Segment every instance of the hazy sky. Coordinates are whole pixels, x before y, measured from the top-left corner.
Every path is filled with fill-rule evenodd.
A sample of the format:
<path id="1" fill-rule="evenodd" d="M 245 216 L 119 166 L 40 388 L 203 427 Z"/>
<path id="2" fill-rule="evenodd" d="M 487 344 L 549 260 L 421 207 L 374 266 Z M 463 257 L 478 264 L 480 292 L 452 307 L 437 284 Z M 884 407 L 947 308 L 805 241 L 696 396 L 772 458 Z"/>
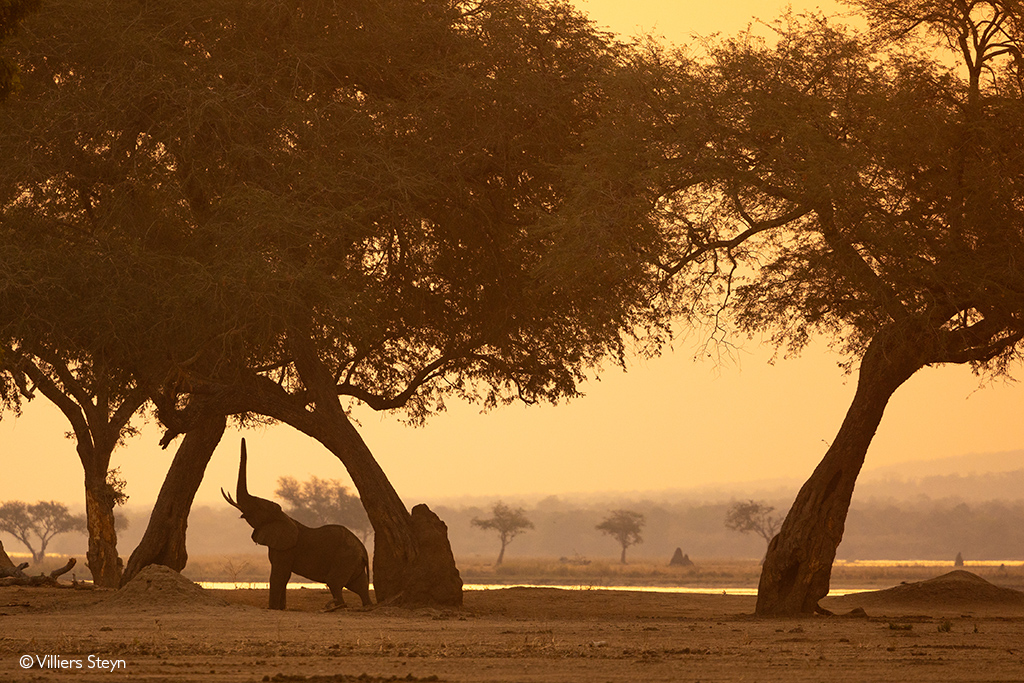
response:
<path id="1" fill-rule="evenodd" d="M 837 431 L 854 390 L 854 378 L 843 375 L 834 356 L 822 344 L 808 349 L 801 358 L 770 363 L 771 351 L 750 340 L 724 364 L 702 356 L 694 339 L 681 339 L 659 359 L 632 362 L 626 374 L 613 367 L 585 388 L 586 396 L 566 405 L 551 407 L 510 406 L 482 416 L 473 406 L 455 405 L 420 429 L 406 428 L 391 417 L 356 409 L 362 435 L 408 505 L 461 495 L 523 496 L 577 492 L 648 491 L 771 478 L 806 478 Z M 869 453 L 867 468 L 911 460 L 1024 448 L 1024 390 L 1006 382 L 982 388 L 967 367 L 924 369 L 896 392 Z M 39 398 L 18 421 L 7 415 L 0 423 L 0 501 L 52 499 L 82 502 L 82 471 L 71 440 L 63 438 L 69 426 L 56 409 Z M 770 20 L 785 4 L 755 1 L 700 3 L 671 0 L 580 0 L 579 5 L 601 24 L 627 35 L 650 30 L 678 43 L 694 34 L 742 31 L 755 15 Z M 317 443 L 285 426 L 248 433 L 251 492 L 270 496 L 280 475 L 348 479 L 341 464 Z M 113 455 L 127 481 L 131 504 L 152 505 L 174 451 L 157 448 L 158 431 L 151 427 Z M 239 433 L 230 429 L 215 454 L 196 499 L 198 504 L 220 502 L 219 487 L 232 487 L 238 462 Z M 796 9 L 818 4 L 794 2 Z"/>

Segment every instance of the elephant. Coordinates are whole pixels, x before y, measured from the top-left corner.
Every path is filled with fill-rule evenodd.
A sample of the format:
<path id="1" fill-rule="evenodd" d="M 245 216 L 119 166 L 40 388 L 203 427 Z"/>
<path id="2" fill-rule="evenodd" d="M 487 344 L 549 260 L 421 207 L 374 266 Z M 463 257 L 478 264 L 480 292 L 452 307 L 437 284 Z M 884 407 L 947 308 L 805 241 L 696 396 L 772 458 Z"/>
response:
<path id="1" fill-rule="evenodd" d="M 347 588 L 359 596 L 364 607 L 371 604 L 369 596 L 369 566 L 368 555 L 364 545 L 349 529 L 339 525 L 329 525 L 313 528 L 304 525 L 288 516 L 278 503 L 250 495 L 246 484 L 247 456 L 245 440 L 242 438 L 240 463 L 235 500 L 221 488 L 222 494 L 229 504 L 241 511 L 241 516 L 254 530 L 251 536 L 255 543 L 267 546 L 271 569 L 269 588 L 269 609 L 284 610 L 286 606 L 286 586 L 293 573 L 314 581 L 326 583 L 333 597 L 328 609 L 343 607 L 342 589 Z"/>

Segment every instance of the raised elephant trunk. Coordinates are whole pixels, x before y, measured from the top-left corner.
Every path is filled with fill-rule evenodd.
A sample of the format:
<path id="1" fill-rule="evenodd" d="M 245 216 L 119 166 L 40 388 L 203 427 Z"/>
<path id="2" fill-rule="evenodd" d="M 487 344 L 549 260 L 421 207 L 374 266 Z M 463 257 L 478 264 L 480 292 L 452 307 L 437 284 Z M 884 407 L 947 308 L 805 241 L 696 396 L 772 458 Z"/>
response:
<path id="1" fill-rule="evenodd" d="M 231 496 L 221 489 L 222 494 L 229 504 L 244 512 L 247 507 L 251 507 L 251 503 L 254 498 L 248 493 L 247 486 L 247 455 L 245 439 L 241 439 L 241 450 L 240 463 L 236 489 L 236 499 L 232 499 Z"/>
<path id="2" fill-rule="evenodd" d="M 236 498 L 240 505 L 244 505 L 251 497 L 247 489 L 247 455 L 245 438 L 241 439 L 241 450 L 240 463 L 236 489 Z"/>

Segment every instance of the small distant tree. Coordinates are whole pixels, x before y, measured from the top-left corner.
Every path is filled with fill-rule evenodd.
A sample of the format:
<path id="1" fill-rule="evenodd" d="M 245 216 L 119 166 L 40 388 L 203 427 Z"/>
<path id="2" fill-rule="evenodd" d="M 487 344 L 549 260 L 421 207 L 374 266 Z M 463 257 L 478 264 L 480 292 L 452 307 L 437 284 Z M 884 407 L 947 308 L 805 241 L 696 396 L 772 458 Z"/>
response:
<path id="1" fill-rule="evenodd" d="M 41 501 L 31 505 L 21 501 L 9 501 L 0 505 L 0 530 L 8 533 L 16 538 L 29 550 L 35 563 L 43 562 L 49 542 L 56 536 L 63 533 L 86 531 L 85 517 L 71 515 L 65 505 L 54 501 L 45 502 Z"/>
<path id="2" fill-rule="evenodd" d="M 641 533 L 646 521 L 643 514 L 634 511 L 621 509 L 612 511 L 609 517 L 595 527 L 599 530 L 615 538 L 622 547 L 621 563 L 626 565 L 626 551 L 629 546 L 644 542 Z"/>
<path id="3" fill-rule="evenodd" d="M 753 532 L 760 536 L 768 543 L 777 533 L 782 520 L 781 515 L 773 515 L 774 507 L 752 500 L 734 503 L 727 512 L 725 520 L 725 525 L 728 529 L 742 533 Z"/>
<path id="4" fill-rule="evenodd" d="M 349 493 L 348 488 L 338 480 L 328 480 L 313 476 L 308 481 L 300 482 L 292 477 L 279 477 L 276 495 L 287 503 L 286 513 L 301 523 L 316 527 L 328 524 L 339 524 L 347 527 L 359 535 L 365 543 L 373 530 L 359 497 Z"/>
<path id="5" fill-rule="evenodd" d="M 492 517 L 488 519 L 473 518 L 471 524 L 482 529 L 492 529 L 497 531 L 500 537 L 501 547 L 495 565 L 501 565 L 507 545 L 517 536 L 530 529 L 535 529 L 534 524 L 526 517 L 523 508 L 512 509 L 499 500 L 492 508 Z"/>

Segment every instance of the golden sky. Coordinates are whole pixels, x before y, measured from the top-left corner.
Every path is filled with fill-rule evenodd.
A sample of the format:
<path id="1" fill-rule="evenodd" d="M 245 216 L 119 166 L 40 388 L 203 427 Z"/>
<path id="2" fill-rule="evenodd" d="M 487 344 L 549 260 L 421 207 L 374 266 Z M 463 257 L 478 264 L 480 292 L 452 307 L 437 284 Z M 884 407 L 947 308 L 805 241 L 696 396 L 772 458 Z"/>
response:
<path id="1" fill-rule="evenodd" d="M 585 388 L 586 396 L 567 405 L 536 407 L 510 406 L 482 416 L 473 406 L 455 405 L 420 429 L 407 428 L 390 417 L 357 408 L 361 433 L 408 505 L 456 496 L 522 496 L 580 492 L 651 491 L 772 478 L 806 478 L 838 429 L 854 390 L 854 380 L 837 367 L 838 358 L 819 343 L 798 358 L 770 363 L 772 351 L 750 340 L 723 363 L 707 357 L 692 340 L 681 339 L 659 359 L 632 362 L 627 373 L 611 368 Z M 894 394 L 868 456 L 867 468 L 920 459 L 1024 448 L 1023 394 L 1021 387 L 1001 382 L 983 387 L 966 367 L 942 367 L 921 370 Z M 82 472 L 71 441 L 63 437 L 69 426 L 56 409 L 39 398 L 18 421 L 8 414 L 0 423 L 0 501 L 54 499 L 81 504 Z M 694 2 L 659 0 L 579 0 L 578 4 L 599 23 L 627 36 L 647 30 L 684 43 L 694 34 L 731 33 L 744 29 L 755 15 L 770 20 L 785 3 L 744 1 Z M 270 496 L 280 475 L 348 479 L 341 464 L 317 443 L 287 427 L 281 426 L 245 434 L 249 446 L 250 492 Z M 151 506 L 174 451 L 157 448 L 158 431 L 151 426 L 113 456 L 128 482 L 130 504 Z M 239 432 L 230 429 L 214 455 L 196 502 L 220 503 L 219 487 L 232 488 L 237 466 Z M 792 3 L 796 9 L 813 7 L 818 3 Z"/>

